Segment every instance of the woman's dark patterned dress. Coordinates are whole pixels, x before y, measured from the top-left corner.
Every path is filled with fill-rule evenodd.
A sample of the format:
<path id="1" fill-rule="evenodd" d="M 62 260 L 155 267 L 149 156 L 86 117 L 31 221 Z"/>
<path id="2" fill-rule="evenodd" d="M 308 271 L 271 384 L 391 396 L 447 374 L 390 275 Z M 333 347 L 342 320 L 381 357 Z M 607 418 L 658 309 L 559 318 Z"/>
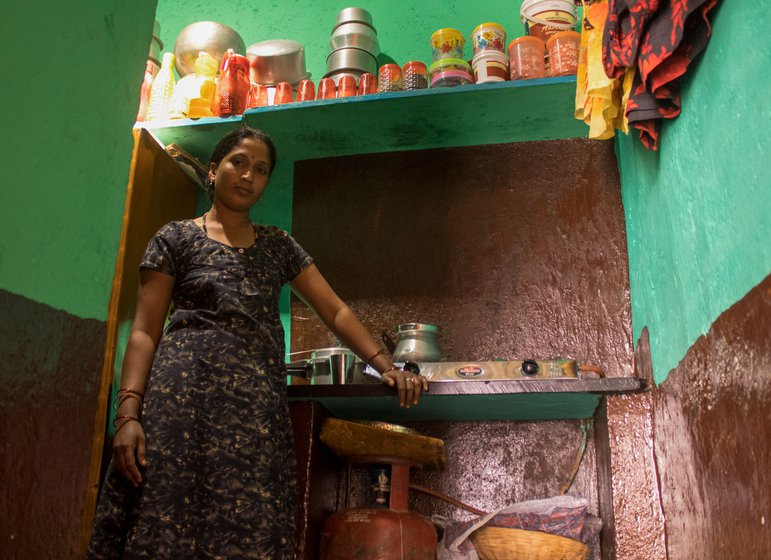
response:
<path id="1" fill-rule="evenodd" d="M 143 422 L 147 440 L 148 465 L 143 475 L 145 483 L 136 489 L 110 466 L 100 500 L 89 552 L 89 558 L 216 559 L 291 559 L 294 542 L 294 521 L 296 502 L 296 473 L 291 426 L 287 408 L 284 334 L 279 315 L 279 290 L 313 261 L 287 233 L 274 227 L 256 226 L 255 245 L 240 250 L 210 239 L 192 220 L 166 224 L 149 243 L 141 265 L 176 277 L 170 319 L 160 342 L 146 389 Z"/>

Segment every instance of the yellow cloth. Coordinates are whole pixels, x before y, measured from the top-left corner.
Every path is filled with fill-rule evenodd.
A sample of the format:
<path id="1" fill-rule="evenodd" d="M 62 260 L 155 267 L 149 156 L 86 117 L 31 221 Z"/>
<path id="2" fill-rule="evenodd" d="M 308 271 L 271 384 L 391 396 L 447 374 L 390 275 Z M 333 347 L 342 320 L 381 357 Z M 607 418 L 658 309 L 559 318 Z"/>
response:
<path id="1" fill-rule="evenodd" d="M 605 73 L 602 61 L 602 36 L 608 12 L 608 0 L 598 0 L 588 5 L 584 5 L 584 22 L 582 26 L 577 75 L 577 86 L 575 102 L 575 117 L 589 124 L 589 138 L 600 139 L 608 139 L 613 137 L 617 128 L 628 135 L 628 124 L 625 113 L 626 104 L 631 90 L 635 68 L 628 68 L 623 79 L 610 79 Z"/>

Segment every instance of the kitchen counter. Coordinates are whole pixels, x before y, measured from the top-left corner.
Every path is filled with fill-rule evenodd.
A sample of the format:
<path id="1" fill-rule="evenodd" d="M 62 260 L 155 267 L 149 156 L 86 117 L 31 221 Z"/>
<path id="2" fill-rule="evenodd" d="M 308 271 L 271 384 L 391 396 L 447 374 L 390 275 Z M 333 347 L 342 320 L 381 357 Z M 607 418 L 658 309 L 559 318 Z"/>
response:
<path id="1" fill-rule="evenodd" d="M 422 395 L 418 405 L 409 409 L 401 409 L 394 389 L 378 383 L 340 385 L 292 385 L 288 387 L 289 400 L 317 400 L 334 416 L 346 419 L 382 420 L 391 422 L 489 420 L 551 420 L 588 418 L 593 416 L 603 395 L 641 391 L 644 387 L 643 380 L 632 377 L 607 378 L 477 381 L 429 382 L 429 392 Z"/>

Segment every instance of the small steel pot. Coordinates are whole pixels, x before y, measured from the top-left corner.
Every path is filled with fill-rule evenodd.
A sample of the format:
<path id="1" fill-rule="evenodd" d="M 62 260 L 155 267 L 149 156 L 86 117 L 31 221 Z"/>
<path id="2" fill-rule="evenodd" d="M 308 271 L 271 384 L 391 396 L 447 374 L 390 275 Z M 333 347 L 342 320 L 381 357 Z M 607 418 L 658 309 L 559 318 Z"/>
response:
<path id="1" fill-rule="evenodd" d="M 397 326 L 397 343 L 393 353 L 393 360 L 399 362 L 411 361 L 418 362 L 437 362 L 442 360 L 443 356 L 437 340 L 441 330 L 438 326 L 420 323 L 408 323 Z"/>
<path id="2" fill-rule="evenodd" d="M 371 26 L 373 22 L 371 14 L 366 10 L 362 8 L 350 7 L 342 9 L 338 12 L 336 20 L 337 25 L 352 21 L 357 22 L 361 22 Z"/>
<path id="3" fill-rule="evenodd" d="M 220 66 L 228 49 L 232 49 L 238 54 L 242 54 L 245 48 L 243 39 L 235 30 L 221 23 L 212 21 L 199 21 L 191 24 L 182 29 L 176 39 L 173 51 L 175 55 L 175 66 L 180 78 L 195 72 L 195 62 L 201 50 L 206 52 L 218 61 Z"/>
<path id="4" fill-rule="evenodd" d="M 380 51 L 376 30 L 371 26 L 356 22 L 346 22 L 336 27 L 333 31 L 329 44 L 330 52 L 344 48 L 358 48 L 366 51 L 376 57 Z"/>
<path id="5" fill-rule="evenodd" d="M 310 74 L 306 71 L 304 46 L 300 43 L 292 40 L 274 39 L 251 44 L 246 50 L 246 55 L 250 62 L 250 80 L 254 83 L 268 85 L 275 85 L 281 82 L 287 82 L 293 85 L 304 79 L 309 78 Z"/>
<path id="6" fill-rule="evenodd" d="M 377 59 L 370 53 L 364 50 L 356 48 L 343 48 L 329 53 L 326 61 L 328 74 L 341 70 L 357 70 L 374 74 L 377 74 Z"/>

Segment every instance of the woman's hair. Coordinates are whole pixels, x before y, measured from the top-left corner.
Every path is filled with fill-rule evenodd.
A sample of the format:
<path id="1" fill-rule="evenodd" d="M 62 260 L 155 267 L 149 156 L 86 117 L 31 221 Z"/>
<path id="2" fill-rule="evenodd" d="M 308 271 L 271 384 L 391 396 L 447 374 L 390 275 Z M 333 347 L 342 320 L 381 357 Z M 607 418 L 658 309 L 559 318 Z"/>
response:
<path id="1" fill-rule="evenodd" d="M 262 141 L 268 149 L 269 161 L 269 177 L 275 168 L 277 157 L 276 149 L 272 139 L 267 133 L 261 130 L 244 126 L 230 132 L 221 138 L 213 150 L 210 160 L 210 164 L 218 165 L 243 139 L 252 138 Z M 213 184 L 207 185 L 209 197 L 213 200 Z"/>

